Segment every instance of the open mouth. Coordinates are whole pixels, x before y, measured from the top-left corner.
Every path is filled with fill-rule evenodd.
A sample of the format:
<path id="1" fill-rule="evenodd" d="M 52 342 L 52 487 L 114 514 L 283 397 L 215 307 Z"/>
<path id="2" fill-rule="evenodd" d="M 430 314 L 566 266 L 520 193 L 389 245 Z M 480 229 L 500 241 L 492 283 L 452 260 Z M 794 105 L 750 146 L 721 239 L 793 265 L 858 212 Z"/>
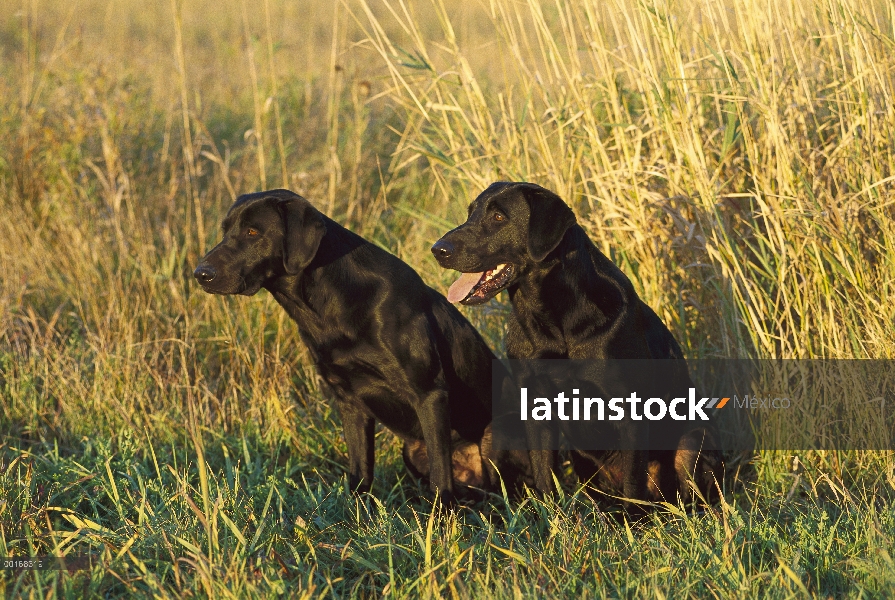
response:
<path id="1" fill-rule="evenodd" d="M 205 284 L 200 284 L 203 291 L 210 294 L 219 295 L 238 295 L 251 296 L 257 293 L 261 289 L 261 284 L 248 285 L 244 282 L 236 289 L 231 290 L 212 287 L 211 285 Z"/>
<path id="2" fill-rule="evenodd" d="M 447 295 L 448 302 L 459 303 L 466 305 L 474 305 L 481 304 L 487 301 L 508 285 L 514 274 L 514 266 L 510 264 L 500 264 L 492 269 L 476 273 L 463 273 L 451 286 Z"/>

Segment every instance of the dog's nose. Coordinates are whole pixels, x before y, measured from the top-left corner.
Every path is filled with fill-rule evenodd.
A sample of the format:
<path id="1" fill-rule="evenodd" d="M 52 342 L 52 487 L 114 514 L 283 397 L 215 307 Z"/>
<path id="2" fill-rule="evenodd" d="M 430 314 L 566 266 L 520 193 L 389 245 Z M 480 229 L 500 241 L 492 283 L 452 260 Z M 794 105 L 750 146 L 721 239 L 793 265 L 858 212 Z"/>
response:
<path id="1" fill-rule="evenodd" d="M 200 265 L 195 269 L 194 273 L 194 277 L 201 283 L 207 283 L 213 280 L 216 276 L 216 272 L 211 266 L 207 265 Z"/>
<path id="2" fill-rule="evenodd" d="M 444 240 L 440 240 L 432 246 L 431 250 L 436 259 L 440 260 L 447 259 L 453 254 L 454 248 L 452 244 Z"/>

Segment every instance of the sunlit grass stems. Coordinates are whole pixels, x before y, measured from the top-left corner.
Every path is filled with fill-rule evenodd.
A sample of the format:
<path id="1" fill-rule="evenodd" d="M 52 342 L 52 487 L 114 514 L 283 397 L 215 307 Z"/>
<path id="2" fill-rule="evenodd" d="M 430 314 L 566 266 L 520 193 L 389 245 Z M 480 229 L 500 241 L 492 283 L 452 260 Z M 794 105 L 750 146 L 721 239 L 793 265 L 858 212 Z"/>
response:
<path id="1" fill-rule="evenodd" d="M 267 294 L 225 299 L 202 294 L 190 276 L 236 194 L 287 184 L 342 223 L 402 257 L 432 286 L 445 291 L 454 274 L 438 268 L 427 248 L 464 218 L 468 202 L 495 179 L 531 180 L 554 190 L 572 204 L 591 237 L 631 278 L 639 293 L 670 326 L 690 357 L 892 357 L 893 207 L 893 8 L 886 3 L 855 0 L 679 2 L 509 2 L 266 2 L 261 6 L 193 0 L 148 9 L 142 2 L 40 0 L 0 13 L 0 121 L 0 556 L 94 554 L 100 561 L 91 572 L 0 572 L 8 597 L 152 596 L 157 597 L 381 596 L 400 597 L 885 597 L 895 595 L 895 459 L 890 452 L 766 452 L 731 458 L 723 503 L 698 513 L 670 503 L 633 524 L 611 505 L 598 506 L 572 484 L 557 499 L 490 500 L 450 515 L 433 510 L 431 494 L 407 478 L 396 440 L 385 431 L 377 436 L 378 477 L 372 497 L 356 498 L 345 490 L 346 453 L 338 422 L 293 325 Z M 500 354 L 508 305 L 500 298 L 483 308 L 463 310 Z"/>
<path id="2" fill-rule="evenodd" d="M 388 65 L 394 103 L 403 109 L 409 132 L 398 149 L 399 162 L 424 156 L 443 200 L 429 211 L 459 215 L 467 202 L 494 180 L 531 180 L 550 188 L 574 204 L 591 232 L 634 277 L 636 284 L 697 354 L 774 357 L 891 357 L 894 322 L 884 308 L 893 280 L 893 262 L 884 260 L 893 245 L 892 205 L 895 110 L 891 59 L 893 47 L 891 15 L 883 3 L 861 2 L 611 2 L 490 2 L 487 17 L 493 39 L 461 46 L 443 0 L 435 0 L 432 9 L 443 29 L 443 40 L 433 41 L 403 2 L 389 0 L 389 21 L 397 21 L 412 41 L 413 57 L 384 31 L 387 23 L 364 1 L 356 12 L 371 51 Z M 497 81 L 470 67 L 484 48 L 505 78 Z"/>

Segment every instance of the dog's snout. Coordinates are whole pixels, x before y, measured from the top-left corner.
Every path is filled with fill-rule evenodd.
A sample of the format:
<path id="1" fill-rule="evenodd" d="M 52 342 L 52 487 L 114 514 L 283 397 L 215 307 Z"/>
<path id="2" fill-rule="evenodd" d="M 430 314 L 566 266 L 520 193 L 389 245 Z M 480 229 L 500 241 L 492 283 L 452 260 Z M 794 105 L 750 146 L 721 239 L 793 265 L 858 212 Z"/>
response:
<path id="1" fill-rule="evenodd" d="M 212 266 L 208 265 L 199 265 L 194 272 L 194 277 L 201 283 L 208 283 L 212 281 L 216 276 L 216 272 Z"/>
<path id="2" fill-rule="evenodd" d="M 450 258 L 455 250 L 454 246 L 449 242 L 442 239 L 437 242 L 432 246 L 431 250 L 436 259 L 443 260 Z"/>

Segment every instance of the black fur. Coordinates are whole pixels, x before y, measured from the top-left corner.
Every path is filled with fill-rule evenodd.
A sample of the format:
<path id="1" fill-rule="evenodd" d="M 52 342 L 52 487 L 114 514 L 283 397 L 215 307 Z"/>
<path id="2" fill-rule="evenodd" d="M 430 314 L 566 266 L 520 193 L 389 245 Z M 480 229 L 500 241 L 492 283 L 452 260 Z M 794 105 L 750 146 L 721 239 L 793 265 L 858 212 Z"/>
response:
<path id="1" fill-rule="evenodd" d="M 374 471 L 374 421 L 379 421 L 413 448 L 423 444 L 426 449 L 425 474 L 446 503 L 454 499 L 451 453 L 463 456 L 464 447 L 480 444 L 491 419 L 491 375 L 493 355 L 472 325 L 442 295 L 425 285 L 417 273 L 404 262 L 346 229 L 317 211 L 307 200 L 285 189 L 240 196 L 223 221 L 223 240 L 204 257 L 194 273 L 206 292 L 252 295 L 262 288 L 269 290 L 294 321 L 323 379 L 329 384 L 342 419 L 349 457 L 349 480 L 353 490 L 369 491 Z M 485 485 L 489 482 L 464 478 L 458 483 Z"/>
<path id="2" fill-rule="evenodd" d="M 557 195 L 535 184 L 502 182 L 490 185 L 469 207 L 467 222 L 444 235 L 431 249 L 442 267 L 469 273 L 484 272 L 506 264 L 506 269 L 495 274 L 493 281 L 473 288 L 461 303 L 482 304 L 506 288 L 513 308 L 506 339 L 507 353 L 510 359 L 636 359 L 657 358 L 680 359 L 680 369 L 675 369 L 678 389 L 691 384 L 680 346 L 655 312 L 639 299 L 629 279 L 592 243 L 568 206 Z M 685 499 L 691 498 L 690 480 L 694 480 L 703 494 L 712 494 L 716 478 L 720 480 L 721 458 L 711 430 L 682 422 L 672 422 L 676 450 L 649 450 L 649 424 L 627 419 L 606 427 L 604 434 L 618 440 L 619 450 L 601 452 L 573 447 L 572 464 L 579 478 L 621 492 L 624 497 L 637 500 L 658 499 L 673 501 L 677 492 Z M 558 452 L 541 449 L 558 447 L 552 433 L 533 422 L 528 431 L 532 474 L 536 487 L 544 493 L 553 490 Z"/>

